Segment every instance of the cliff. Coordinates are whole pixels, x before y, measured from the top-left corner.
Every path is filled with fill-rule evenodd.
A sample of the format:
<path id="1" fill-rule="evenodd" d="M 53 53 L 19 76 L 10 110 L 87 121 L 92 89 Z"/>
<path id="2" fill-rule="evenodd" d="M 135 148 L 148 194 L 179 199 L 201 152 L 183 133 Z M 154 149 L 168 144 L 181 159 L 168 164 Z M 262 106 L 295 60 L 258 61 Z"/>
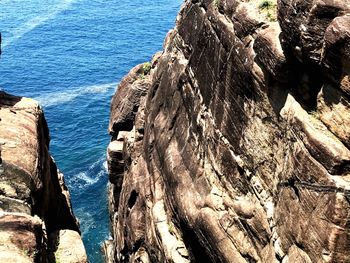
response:
<path id="1" fill-rule="evenodd" d="M 88 262 L 80 234 L 78 223 L 71 210 L 70 197 L 62 175 L 58 170 L 49 152 L 49 133 L 43 112 L 36 101 L 30 99 L 13 96 L 0 91 L 0 230 L 0 262 L 74 262 L 79 263 Z"/>
<path id="2" fill-rule="evenodd" d="M 106 242 L 107 262 L 350 262 L 350 150 L 350 2 L 346 0 L 283 0 L 275 1 L 231 0 L 187 0 L 177 18 L 176 27 L 167 35 L 162 53 L 156 55 L 151 64 L 138 65 L 123 79 L 112 101 L 109 131 L 112 138 L 108 150 L 110 218 L 112 227 L 112 240 Z"/>

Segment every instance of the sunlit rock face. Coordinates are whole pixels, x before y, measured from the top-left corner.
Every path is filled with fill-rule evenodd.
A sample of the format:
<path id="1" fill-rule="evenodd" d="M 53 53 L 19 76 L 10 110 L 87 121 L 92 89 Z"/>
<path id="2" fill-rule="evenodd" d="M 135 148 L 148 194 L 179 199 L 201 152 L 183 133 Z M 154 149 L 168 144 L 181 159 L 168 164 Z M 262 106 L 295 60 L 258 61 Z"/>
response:
<path id="1" fill-rule="evenodd" d="M 107 261 L 113 262 L 350 262 L 349 200 L 350 190 L 350 123 L 349 90 L 350 40 L 349 1 L 287 0 L 272 2 L 219 0 L 215 1 L 186 1 L 177 18 L 176 27 L 166 37 L 163 52 L 153 58 L 151 72 L 144 72 L 145 65 L 136 66 L 122 81 L 112 101 L 110 127 L 112 141 L 108 149 L 110 180 L 109 193 L 112 240 L 106 242 Z"/>
<path id="2" fill-rule="evenodd" d="M 63 176 L 58 170 L 49 152 L 49 133 L 43 112 L 37 102 L 31 99 L 13 96 L 0 91 L 0 219 L 0 262 L 73 262 L 80 263 L 87 262 L 85 250 L 80 236 L 79 227 L 71 209 L 69 192 L 65 185 Z M 65 235 L 61 238 L 63 230 L 70 231 L 76 234 Z M 62 247 L 66 243 L 70 244 L 64 247 Z"/>

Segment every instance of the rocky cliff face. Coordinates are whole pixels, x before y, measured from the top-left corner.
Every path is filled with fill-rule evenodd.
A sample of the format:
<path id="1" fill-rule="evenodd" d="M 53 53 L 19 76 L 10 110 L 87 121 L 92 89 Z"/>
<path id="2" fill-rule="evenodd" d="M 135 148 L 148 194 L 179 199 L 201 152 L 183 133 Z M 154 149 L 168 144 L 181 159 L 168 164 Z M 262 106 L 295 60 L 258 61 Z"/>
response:
<path id="1" fill-rule="evenodd" d="M 110 179 L 110 209 L 113 239 L 107 243 L 107 259 L 112 262 L 350 262 L 350 256 L 350 139 L 350 2 L 346 0 L 279 0 L 276 4 L 272 1 L 239 0 L 191 1 L 187 0 L 181 10 L 175 28 L 167 36 L 162 54 L 153 59 L 150 74 L 146 63 L 135 68 L 122 81 L 112 101 L 110 125 L 112 140 L 108 148 Z"/>
<path id="2" fill-rule="evenodd" d="M 71 210 L 69 193 L 65 185 L 63 176 L 58 170 L 49 153 L 49 133 L 43 112 L 36 101 L 30 99 L 12 96 L 0 91 L 0 233 L 0 262 L 73 262 L 80 263 L 87 262 L 86 253 L 80 235 L 78 223 Z"/>

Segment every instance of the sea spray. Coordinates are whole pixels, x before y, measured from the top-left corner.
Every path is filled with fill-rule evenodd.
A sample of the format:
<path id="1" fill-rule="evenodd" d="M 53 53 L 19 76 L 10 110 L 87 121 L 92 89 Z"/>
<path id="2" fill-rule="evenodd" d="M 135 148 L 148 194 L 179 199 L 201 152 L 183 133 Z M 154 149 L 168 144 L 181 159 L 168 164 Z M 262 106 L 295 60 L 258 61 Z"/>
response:
<path id="1" fill-rule="evenodd" d="M 63 89 L 56 89 L 59 91 L 53 92 L 45 93 L 42 95 L 35 98 L 42 106 L 47 107 L 65 103 L 69 102 L 75 99 L 80 96 L 91 94 L 105 93 L 110 90 L 115 88 L 118 84 L 117 82 L 113 82 L 113 83 L 94 85 L 79 87 L 66 88 L 61 91 Z"/>

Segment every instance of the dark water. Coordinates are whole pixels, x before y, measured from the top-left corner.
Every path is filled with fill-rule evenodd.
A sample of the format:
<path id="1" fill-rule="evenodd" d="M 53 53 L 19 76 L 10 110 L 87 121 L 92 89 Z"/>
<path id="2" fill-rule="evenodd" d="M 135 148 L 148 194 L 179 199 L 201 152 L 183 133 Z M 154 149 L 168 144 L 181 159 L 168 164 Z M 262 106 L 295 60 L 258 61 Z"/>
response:
<path id="1" fill-rule="evenodd" d="M 74 211 L 81 223 L 82 235 L 91 263 L 102 262 L 100 248 L 101 242 L 109 236 L 106 191 L 107 178 L 105 159 L 105 153 L 109 138 L 107 132 L 110 99 L 115 90 L 117 84 L 126 73 L 135 65 L 149 60 L 153 54 L 161 49 L 165 33 L 174 26 L 175 18 L 182 0 L 129 1 L 125 0 L 111 0 L 107 1 L 97 0 L 0 0 L 0 28 L 3 38 L 2 56 L 0 62 L 0 87 L 9 93 L 36 98 L 44 108 L 51 134 L 51 152 L 65 176 L 71 195 Z"/>

